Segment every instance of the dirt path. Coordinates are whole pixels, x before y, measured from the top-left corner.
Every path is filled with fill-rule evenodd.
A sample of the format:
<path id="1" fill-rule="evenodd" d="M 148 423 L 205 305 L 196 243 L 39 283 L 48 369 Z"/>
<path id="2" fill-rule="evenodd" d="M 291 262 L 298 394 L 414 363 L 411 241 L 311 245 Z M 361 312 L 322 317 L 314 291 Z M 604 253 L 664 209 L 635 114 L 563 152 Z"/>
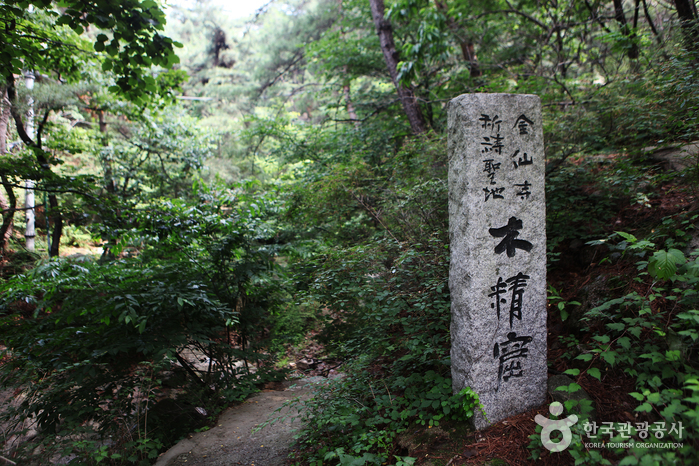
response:
<path id="1" fill-rule="evenodd" d="M 285 419 L 252 434 L 252 429 L 268 419 L 285 401 L 298 397 L 306 400 L 311 394 L 311 388 L 313 384 L 323 383 L 328 380 L 319 376 L 297 381 L 296 385 L 283 391 L 270 391 L 257 394 L 240 405 L 228 409 L 220 416 L 216 426 L 205 432 L 192 434 L 161 455 L 154 466 L 230 466 L 234 465 L 263 466 L 281 466 L 290 451 L 290 446 L 293 442 L 294 432 L 301 426 L 297 419 Z"/>

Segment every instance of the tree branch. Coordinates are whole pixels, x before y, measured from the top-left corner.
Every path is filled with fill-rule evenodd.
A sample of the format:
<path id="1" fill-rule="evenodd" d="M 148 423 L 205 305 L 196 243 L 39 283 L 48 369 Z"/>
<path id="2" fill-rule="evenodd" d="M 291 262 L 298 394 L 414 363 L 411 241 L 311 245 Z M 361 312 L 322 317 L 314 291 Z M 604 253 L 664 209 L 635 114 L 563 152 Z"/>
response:
<path id="1" fill-rule="evenodd" d="M 32 207 L 16 208 L 12 208 L 0 210 L 0 214 L 4 214 L 10 212 L 16 212 L 30 210 L 40 207 L 42 207 L 46 204 L 37 204 Z"/>
<path id="2" fill-rule="evenodd" d="M 42 134 L 45 128 L 51 110 L 47 109 L 44 113 L 44 115 L 39 125 L 38 124 L 37 135 L 37 144 L 40 148 L 41 146 L 41 142 Z"/>
<path id="3" fill-rule="evenodd" d="M 261 86 L 258 92 L 258 99 L 266 90 L 266 89 L 272 86 L 283 76 L 296 64 L 304 58 L 304 52 L 297 52 L 290 62 L 288 62 L 286 67 L 280 72 L 270 81 Z"/>
<path id="4" fill-rule="evenodd" d="M 55 189 L 45 188 L 35 186 L 32 190 L 37 191 L 51 193 L 71 193 L 81 195 L 89 198 L 95 201 L 98 201 L 98 199 L 92 195 L 78 190 L 72 189 Z M 8 182 L 6 183 L 3 182 L 2 184 L 13 187 L 22 189 L 26 189 L 26 186 Z M 19 210 L 24 210 L 23 208 Z"/>
<path id="5" fill-rule="evenodd" d="M 646 0 L 643 0 L 642 3 L 643 3 L 643 7 L 644 13 L 646 20 L 650 27 L 659 45 L 662 45 L 662 41 L 659 34 L 649 13 L 647 5 Z"/>
<path id="6" fill-rule="evenodd" d="M 545 30 L 549 29 L 547 26 L 535 18 L 521 11 L 515 9 L 512 5 L 509 0 L 506 0 L 507 5 L 509 6 L 510 10 L 504 10 L 503 13 L 513 13 L 521 16 Z"/>

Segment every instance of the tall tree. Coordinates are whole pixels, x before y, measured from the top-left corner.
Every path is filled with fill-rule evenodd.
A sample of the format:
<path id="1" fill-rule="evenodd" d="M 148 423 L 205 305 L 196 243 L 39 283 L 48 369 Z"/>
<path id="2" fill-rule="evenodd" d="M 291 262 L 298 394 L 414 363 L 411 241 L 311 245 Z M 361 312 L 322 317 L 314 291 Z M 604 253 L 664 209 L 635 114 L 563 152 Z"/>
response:
<path id="1" fill-rule="evenodd" d="M 0 181 L 4 189 L 6 196 L 0 191 L 0 208 L 2 211 L 2 224 L 0 227 L 0 253 L 3 252 L 12 233 L 13 220 L 16 207 L 16 198 L 12 187 L 6 175 L 0 172 Z M 7 97 L 7 92 L 5 86 L 0 86 L 0 158 L 5 155 L 7 147 L 7 141 L 8 127 L 10 116 L 10 103 Z"/>
<path id="2" fill-rule="evenodd" d="M 42 147 L 42 139 L 52 108 L 46 108 L 36 126 L 36 134 L 26 131 L 26 117 L 21 110 L 23 106 L 15 79 L 26 68 L 64 82 L 78 82 L 88 73 L 87 68 L 98 65 L 113 78 L 112 92 L 143 108 L 150 103 L 157 102 L 170 91 L 149 72 L 152 64 L 168 68 L 178 61 L 173 49 L 178 44 L 160 33 L 165 23 L 165 14 L 154 0 L 69 0 L 56 4 L 48 0 L 8 0 L 0 3 L 0 67 L 7 89 L 10 112 L 18 136 L 35 157 L 34 167 L 25 166 L 27 175 L 24 179 L 59 181 L 51 169 L 54 157 Z M 58 205 L 58 187 L 54 186 L 49 192 L 49 212 L 54 224 L 50 256 L 58 255 L 63 220 Z M 81 37 L 88 27 L 97 27 L 100 31 L 92 45 Z"/>
<path id="3" fill-rule="evenodd" d="M 391 24 L 384 16 L 385 9 L 383 0 L 370 0 L 371 11 L 377 34 L 379 36 L 380 44 L 388 70 L 410 124 L 412 130 L 414 134 L 419 134 L 424 133 L 427 129 L 426 123 L 413 90 L 401 84 L 398 78 L 398 64 L 400 61 L 400 55 L 396 48 L 393 37 L 393 32 Z"/>
<path id="4" fill-rule="evenodd" d="M 693 1 L 689 0 L 674 0 L 675 7 L 680 20 L 685 38 L 685 42 L 690 50 L 699 51 L 699 24 L 697 24 L 697 11 Z"/>
<path id="5" fill-rule="evenodd" d="M 28 251 L 35 251 L 35 239 L 36 235 L 35 222 L 35 211 L 34 180 L 25 180 L 25 203 L 24 207 L 25 211 L 26 226 L 25 233 L 25 246 Z M 34 100 L 31 93 L 34 87 L 35 77 L 33 71 L 25 71 L 25 86 L 28 92 L 27 97 L 27 108 L 25 124 L 25 131 L 30 137 L 34 138 Z"/>
<path id="6" fill-rule="evenodd" d="M 629 26 L 624 12 L 622 0 L 613 0 L 615 19 L 619 24 L 622 34 L 630 40 L 630 46 L 628 47 L 627 54 L 629 58 L 634 60 L 639 57 L 639 52 L 636 34 Z M 635 9 L 636 13 L 634 21 L 634 27 L 636 26 L 638 17 L 638 2 Z"/>
<path id="7" fill-rule="evenodd" d="M 464 36 L 461 31 L 454 17 L 449 14 L 448 8 L 446 0 L 434 0 L 434 3 L 437 9 L 445 16 L 448 27 L 457 39 L 464 60 L 469 63 L 469 71 L 471 77 L 478 77 L 482 75 L 482 73 L 475 50 L 473 40 Z"/>

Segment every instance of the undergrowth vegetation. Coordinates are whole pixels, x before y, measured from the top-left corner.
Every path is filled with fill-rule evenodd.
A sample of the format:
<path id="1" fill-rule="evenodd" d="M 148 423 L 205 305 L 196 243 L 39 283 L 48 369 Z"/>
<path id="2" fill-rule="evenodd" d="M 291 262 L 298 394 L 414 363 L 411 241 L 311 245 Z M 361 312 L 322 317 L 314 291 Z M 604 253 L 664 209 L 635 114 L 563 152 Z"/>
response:
<path id="1" fill-rule="evenodd" d="M 0 338 L 6 347 L 2 384 L 22 389 L 19 397 L 2 414 L 7 431 L 16 436 L 31 430 L 43 432 L 43 447 L 25 452 L 40 463 L 50 457 L 78 458 L 82 461 L 149 464 L 163 445 L 169 445 L 194 428 L 207 423 L 206 415 L 227 403 L 243 400 L 266 382 L 283 379 L 285 372 L 275 368 L 264 348 L 266 335 L 256 329 L 263 326 L 274 328 L 274 310 L 284 292 L 274 273 L 275 245 L 265 243 L 276 231 L 265 219 L 276 208 L 274 195 L 255 193 L 251 186 L 240 186 L 236 189 L 203 188 L 195 193 L 199 203 L 165 200 L 137 218 L 131 230 L 122 232 L 119 242 L 109 250 L 116 257 L 127 251 L 139 253 L 110 260 L 75 259 L 46 261 L 4 282 L 0 311 Z M 161 393 L 164 385 L 178 390 L 174 403 Z M 173 429 L 173 417 L 180 423 Z"/>
<path id="2" fill-rule="evenodd" d="M 415 460 L 397 447 L 396 439 L 412 425 L 432 427 L 446 421 L 467 421 L 479 407 L 478 395 L 469 391 L 453 395 L 451 380 L 450 363 L 447 211 L 444 152 L 438 149 L 444 140 L 436 138 L 405 146 L 398 155 L 379 167 L 362 164 L 363 176 L 372 180 L 374 186 L 384 186 L 380 197 L 357 180 L 356 173 L 347 171 L 317 180 L 317 188 L 304 191 L 316 199 L 322 196 L 336 203 L 339 197 L 333 194 L 334 190 L 341 190 L 357 198 L 352 204 L 355 218 L 364 218 L 365 241 L 358 245 L 321 249 L 312 262 L 304 261 L 298 265 L 299 284 L 312 272 L 312 280 L 306 280 L 302 298 L 318 307 L 322 329 L 316 338 L 323 344 L 328 354 L 348 362 L 343 367 L 344 376 L 319 388 L 313 399 L 298 406 L 307 426 L 299 441 L 302 448 L 296 460 L 303 464 L 392 464 L 412 464 Z M 303 203 L 315 208 L 304 213 L 305 218 L 323 214 L 326 208 L 336 208 L 336 204 Z M 345 230 L 356 232 L 358 221 L 334 223 L 341 239 Z"/>

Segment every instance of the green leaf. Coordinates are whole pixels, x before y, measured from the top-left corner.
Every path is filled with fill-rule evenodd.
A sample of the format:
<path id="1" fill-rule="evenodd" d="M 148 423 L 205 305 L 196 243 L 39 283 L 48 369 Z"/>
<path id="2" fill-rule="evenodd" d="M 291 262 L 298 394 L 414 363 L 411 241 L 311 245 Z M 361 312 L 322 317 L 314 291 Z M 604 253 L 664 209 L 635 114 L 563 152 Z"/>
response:
<path id="1" fill-rule="evenodd" d="M 614 351 L 606 351 L 602 353 L 601 352 L 601 357 L 609 364 L 613 366 L 616 360 L 617 353 Z"/>
<path id="2" fill-rule="evenodd" d="M 631 346 L 631 342 L 629 338 L 627 337 L 621 337 L 617 340 L 617 344 L 623 348 L 625 349 L 629 349 Z"/>
<path id="3" fill-rule="evenodd" d="M 648 403 L 643 403 L 643 404 L 636 408 L 635 411 L 644 412 L 651 412 L 652 410 L 652 405 Z"/>
<path id="4" fill-rule="evenodd" d="M 587 374 L 597 379 L 597 380 L 601 380 L 601 374 L 599 369 L 597 368 L 591 368 L 587 370 Z"/>
<path id="5" fill-rule="evenodd" d="M 625 232 L 617 231 L 616 233 L 630 243 L 635 243 L 638 241 L 636 237 L 635 236 Z"/>
<path id="6" fill-rule="evenodd" d="M 580 371 L 581 370 L 577 369 L 573 368 L 574 369 L 569 369 L 563 372 L 563 373 L 568 375 L 575 376 L 579 375 Z"/>
<path id="7" fill-rule="evenodd" d="M 686 262 L 686 258 L 682 252 L 676 249 L 669 249 L 668 251 L 662 250 L 656 252 L 649 261 L 648 269 L 651 276 L 661 279 L 668 279 L 672 277 L 677 273 L 677 264 L 682 264 Z"/>
<path id="8" fill-rule="evenodd" d="M 618 331 L 622 331 L 625 329 L 626 325 L 623 323 L 610 323 L 606 325 L 609 329 Z"/>

